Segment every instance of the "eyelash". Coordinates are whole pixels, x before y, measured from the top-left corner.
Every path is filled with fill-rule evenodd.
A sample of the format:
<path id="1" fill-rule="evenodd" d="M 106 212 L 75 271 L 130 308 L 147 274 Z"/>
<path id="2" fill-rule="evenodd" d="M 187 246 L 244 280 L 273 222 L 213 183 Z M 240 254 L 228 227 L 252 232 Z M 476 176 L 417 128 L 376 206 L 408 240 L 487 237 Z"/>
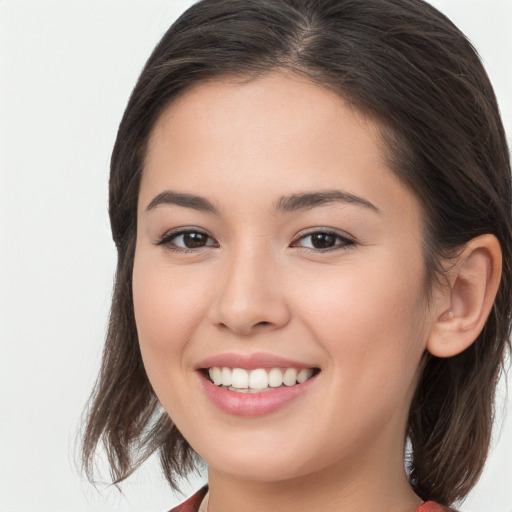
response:
<path id="1" fill-rule="evenodd" d="M 183 228 L 178 230 L 167 233 L 155 244 L 158 246 L 163 246 L 172 251 L 183 253 L 195 253 L 209 247 L 219 247 L 219 245 L 208 233 L 196 228 Z M 325 248 L 303 247 L 302 248 L 310 251 L 323 253 L 350 248 L 356 244 L 354 240 L 334 231 L 326 229 L 315 229 L 317 230 L 300 234 L 290 245 L 290 247 L 302 247 L 297 243 L 315 235 L 321 235 L 325 237 L 335 237 L 339 242 L 332 247 Z M 201 235 L 207 237 L 207 239 L 215 242 L 208 244 L 195 248 L 181 247 L 177 246 L 173 243 L 178 237 L 188 235 Z"/>
<path id="2" fill-rule="evenodd" d="M 189 234 L 198 234 L 206 237 L 210 240 L 214 240 L 208 233 L 196 228 L 181 228 L 181 229 L 174 231 L 169 232 L 163 235 L 161 239 L 155 244 L 158 246 L 164 246 L 168 249 L 172 251 L 184 253 L 194 253 L 202 250 L 208 247 L 218 247 L 218 243 L 207 245 L 200 247 L 196 248 L 178 247 L 172 243 L 179 237 Z"/>
<path id="3" fill-rule="evenodd" d="M 291 247 L 298 247 L 297 243 L 302 240 L 304 240 L 315 235 L 321 235 L 325 237 L 334 237 L 338 242 L 332 247 L 325 248 L 305 247 L 301 247 L 304 249 L 316 252 L 324 253 L 339 250 L 347 249 L 355 245 L 355 241 L 352 239 L 335 231 L 327 229 L 318 229 L 300 234 L 291 245 Z"/>

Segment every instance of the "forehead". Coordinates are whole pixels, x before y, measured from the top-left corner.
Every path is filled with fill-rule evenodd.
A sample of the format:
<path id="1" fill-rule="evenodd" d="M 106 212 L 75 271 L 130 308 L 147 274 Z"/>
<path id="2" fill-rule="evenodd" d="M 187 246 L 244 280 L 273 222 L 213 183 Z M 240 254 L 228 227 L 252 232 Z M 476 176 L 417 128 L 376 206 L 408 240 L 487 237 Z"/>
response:
<path id="1" fill-rule="evenodd" d="M 377 125 L 350 105 L 336 92 L 293 74 L 277 72 L 252 80 L 221 79 L 198 85 L 186 91 L 168 106 L 155 125 L 150 138 L 142 184 L 141 195 L 152 183 L 151 189 L 156 195 L 158 186 L 176 189 L 182 187 L 210 192 L 215 191 L 219 183 L 237 187 L 237 196 L 243 195 L 243 187 L 249 192 L 258 191 L 270 195 L 301 192 L 305 189 L 330 189 L 341 185 L 350 192 L 363 192 L 370 196 L 382 196 L 383 182 L 389 182 L 393 185 L 380 200 L 393 201 L 393 194 L 403 192 L 396 177 L 386 164 L 382 143 Z"/>
<path id="2" fill-rule="evenodd" d="M 252 128 L 262 136 L 273 126 L 285 129 L 291 136 L 307 123 L 322 131 L 329 131 L 329 124 L 338 123 L 345 110 L 349 109 L 360 124 L 380 143 L 378 124 L 355 108 L 338 91 L 286 70 L 278 70 L 254 77 L 236 77 L 224 76 L 194 85 L 184 90 L 167 107 L 154 125 L 150 138 L 150 147 L 160 138 L 171 134 L 165 131 L 173 125 L 181 125 L 195 123 L 195 129 L 199 128 L 202 121 L 208 121 L 214 117 L 225 122 L 216 124 L 214 133 L 222 134 L 233 127 L 236 121 L 236 128 L 245 128 L 239 135 Z M 212 126 L 207 126 L 208 131 Z M 308 115 L 304 116 L 306 110 Z"/>

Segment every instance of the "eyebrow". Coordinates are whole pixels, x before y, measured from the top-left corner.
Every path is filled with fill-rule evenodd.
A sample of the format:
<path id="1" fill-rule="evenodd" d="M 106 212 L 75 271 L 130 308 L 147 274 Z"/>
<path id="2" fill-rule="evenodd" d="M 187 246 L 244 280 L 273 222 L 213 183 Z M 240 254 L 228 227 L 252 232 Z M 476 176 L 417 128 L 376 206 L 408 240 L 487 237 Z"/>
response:
<path id="1" fill-rule="evenodd" d="M 376 213 L 380 213 L 379 209 L 369 201 L 365 199 L 347 192 L 335 190 L 289 195 L 281 198 L 276 205 L 276 211 L 281 212 L 290 212 L 310 209 L 319 206 L 331 203 L 343 203 L 359 205 L 368 209 Z"/>
<path id="2" fill-rule="evenodd" d="M 191 194 L 174 192 L 175 191 L 166 190 L 153 198 L 147 207 L 146 211 L 152 210 L 161 205 L 167 204 L 180 206 L 196 210 L 207 213 L 218 214 L 219 212 L 217 207 L 209 200 L 203 197 Z"/>
<path id="3" fill-rule="evenodd" d="M 323 191 L 304 193 L 300 193 L 282 197 L 275 203 L 275 212 L 291 212 L 309 209 L 331 203 L 340 203 L 353 204 L 364 207 L 376 213 L 380 213 L 379 209 L 369 201 L 365 199 L 347 192 L 336 190 L 331 190 L 327 191 Z M 147 207 L 146 211 L 152 210 L 159 206 L 168 204 L 175 205 L 217 215 L 220 211 L 211 201 L 201 196 L 190 194 L 166 190 L 153 198 Z"/>

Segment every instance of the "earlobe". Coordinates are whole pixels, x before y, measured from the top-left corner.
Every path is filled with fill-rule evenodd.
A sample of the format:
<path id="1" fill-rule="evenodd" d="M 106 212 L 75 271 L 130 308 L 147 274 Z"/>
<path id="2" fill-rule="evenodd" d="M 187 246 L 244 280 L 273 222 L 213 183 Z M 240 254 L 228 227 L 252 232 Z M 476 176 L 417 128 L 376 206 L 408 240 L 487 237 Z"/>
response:
<path id="1" fill-rule="evenodd" d="M 445 300 L 440 301 L 436 313 L 437 317 L 432 327 L 427 344 L 427 350 L 433 355 L 439 357 L 451 357 L 463 351 L 473 343 L 483 328 L 490 312 L 497 292 L 501 276 L 502 260 L 501 248 L 498 241 L 494 235 L 487 234 L 472 239 L 457 257 L 454 263 L 448 271 L 448 278 L 449 284 L 442 293 Z"/>

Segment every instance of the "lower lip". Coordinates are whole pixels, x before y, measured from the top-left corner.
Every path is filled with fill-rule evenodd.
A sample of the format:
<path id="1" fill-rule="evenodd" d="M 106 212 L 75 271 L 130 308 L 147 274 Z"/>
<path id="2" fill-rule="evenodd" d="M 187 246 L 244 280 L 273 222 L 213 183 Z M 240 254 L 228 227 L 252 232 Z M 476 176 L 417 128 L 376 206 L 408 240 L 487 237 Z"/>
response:
<path id="1" fill-rule="evenodd" d="M 283 407 L 306 393 L 310 388 L 316 379 L 316 375 L 303 383 L 288 387 L 281 387 L 258 393 L 244 393 L 229 391 L 214 384 L 201 374 L 200 377 L 201 383 L 206 394 L 213 403 L 221 410 L 229 414 L 239 416 L 260 416 L 269 414 Z"/>

